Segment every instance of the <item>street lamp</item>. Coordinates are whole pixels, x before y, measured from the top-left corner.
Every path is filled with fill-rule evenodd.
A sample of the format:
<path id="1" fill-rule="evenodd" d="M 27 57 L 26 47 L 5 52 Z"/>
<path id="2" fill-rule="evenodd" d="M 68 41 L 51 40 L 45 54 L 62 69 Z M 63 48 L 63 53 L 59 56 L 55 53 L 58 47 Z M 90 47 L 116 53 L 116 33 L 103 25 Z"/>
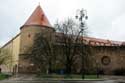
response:
<path id="1" fill-rule="evenodd" d="M 79 20 L 78 21 L 80 22 L 80 27 L 83 32 L 85 25 L 85 21 L 88 19 L 87 12 L 85 9 L 80 9 L 82 10 L 78 10 L 77 9 L 75 18 Z"/>
<path id="2" fill-rule="evenodd" d="M 83 38 L 83 34 L 86 26 L 85 25 L 87 18 L 88 20 L 87 11 L 84 9 L 80 9 L 82 10 L 77 10 L 77 12 L 75 13 L 77 13 L 75 17 L 79 22 L 80 24 L 80 33 Z M 85 54 L 84 52 L 83 49 L 84 51 L 83 47 L 82 45 L 82 53 L 81 57 L 82 55 L 81 59 L 82 57 L 82 79 L 84 79 L 85 78 L 84 73 L 85 75 L 84 62 L 84 57 L 85 55 L 83 57 L 83 54 Z M 83 43 L 81 44 L 84 45 L 83 42 L 84 41 L 80 41 Z"/>

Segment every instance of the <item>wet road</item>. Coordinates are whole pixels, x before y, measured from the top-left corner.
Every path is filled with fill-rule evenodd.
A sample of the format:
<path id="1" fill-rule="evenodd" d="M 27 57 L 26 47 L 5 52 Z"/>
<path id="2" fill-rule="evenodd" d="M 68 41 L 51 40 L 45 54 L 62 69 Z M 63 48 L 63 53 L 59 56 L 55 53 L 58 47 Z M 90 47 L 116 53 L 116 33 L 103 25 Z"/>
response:
<path id="1" fill-rule="evenodd" d="M 47 80 L 35 81 L 27 81 L 21 80 L 23 81 L 19 80 L 21 81 L 1 81 L 0 83 L 125 83 L 125 81 L 120 81 L 112 80 L 98 81 L 60 81 L 62 80 L 58 81 Z"/>
<path id="2" fill-rule="evenodd" d="M 109 76 L 103 77 L 106 79 L 104 80 L 99 81 L 93 80 L 94 81 L 90 80 L 87 80 L 89 81 L 85 80 L 84 81 L 82 80 L 55 80 L 41 79 L 36 78 L 35 75 L 29 75 L 31 76 L 27 75 L 21 75 L 19 76 L 11 77 L 11 78 L 1 81 L 0 82 L 1 83 L 125 83 L 125 77 L 110 77 L 112 76 L 108 77 Z"/>

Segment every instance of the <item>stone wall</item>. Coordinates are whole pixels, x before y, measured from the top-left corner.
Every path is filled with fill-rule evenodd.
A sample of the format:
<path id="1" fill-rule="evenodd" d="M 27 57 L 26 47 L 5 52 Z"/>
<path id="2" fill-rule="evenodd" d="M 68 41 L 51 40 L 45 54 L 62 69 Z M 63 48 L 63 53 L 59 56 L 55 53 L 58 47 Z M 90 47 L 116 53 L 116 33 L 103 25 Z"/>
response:
<path id="1" fill-rule="evenodd" d="M 113 71 L 117 69 L 124 68 L 125 68 L 125 64 L 124 66 L 125 62 L 124 60 L 125 60 L 124 54 L 125 56 L 125 53 L 123 53 L 125 49 L 118 46 L 119 47 L 115 46 L 111 46 L 103 47 L 105 46 L 101 47 L 96 47 L 96 52 L 95 57 L 96 63 L 95 63 L 97 66 L 98 67 L 102 70 L 103 70 L 105 74 L 113 74 Z"/>

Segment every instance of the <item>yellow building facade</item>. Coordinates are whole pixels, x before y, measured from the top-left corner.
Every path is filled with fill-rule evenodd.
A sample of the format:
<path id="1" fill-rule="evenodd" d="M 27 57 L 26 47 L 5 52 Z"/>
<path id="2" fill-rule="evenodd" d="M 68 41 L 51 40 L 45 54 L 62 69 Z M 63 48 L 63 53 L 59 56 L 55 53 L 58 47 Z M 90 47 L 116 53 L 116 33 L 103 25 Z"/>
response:
<path id="1" fill-rule="evenodd" d="M 2 47 L 2 49 L 7 50 L 9 53 L 11 57 L 12 58 L 8 58 L 11 59 L 7 65 L 2 65 L 2 72 L 13 72 L 14 67 L 17 65 L 18 65 L 19 60 L 20 48 L 20 34 L 19 34 L 16 36 L 6 44 Z M 18 70 L 17 68 L 16 72 Z"/>

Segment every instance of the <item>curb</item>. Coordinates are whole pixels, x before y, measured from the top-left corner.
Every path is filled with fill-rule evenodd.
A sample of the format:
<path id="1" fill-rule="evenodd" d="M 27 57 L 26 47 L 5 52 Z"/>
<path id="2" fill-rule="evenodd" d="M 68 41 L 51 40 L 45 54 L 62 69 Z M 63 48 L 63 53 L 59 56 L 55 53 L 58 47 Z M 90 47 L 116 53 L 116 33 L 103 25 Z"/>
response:
<path id="1" fill-rule="evenodd" d="M 105 79 L 51 79 L 48 78 L 44 79 L 37 79 L 39 80 L 43 81 L 41 80 L 46 81 L 46 80 L 53 81 L 105 81 Z"/>

